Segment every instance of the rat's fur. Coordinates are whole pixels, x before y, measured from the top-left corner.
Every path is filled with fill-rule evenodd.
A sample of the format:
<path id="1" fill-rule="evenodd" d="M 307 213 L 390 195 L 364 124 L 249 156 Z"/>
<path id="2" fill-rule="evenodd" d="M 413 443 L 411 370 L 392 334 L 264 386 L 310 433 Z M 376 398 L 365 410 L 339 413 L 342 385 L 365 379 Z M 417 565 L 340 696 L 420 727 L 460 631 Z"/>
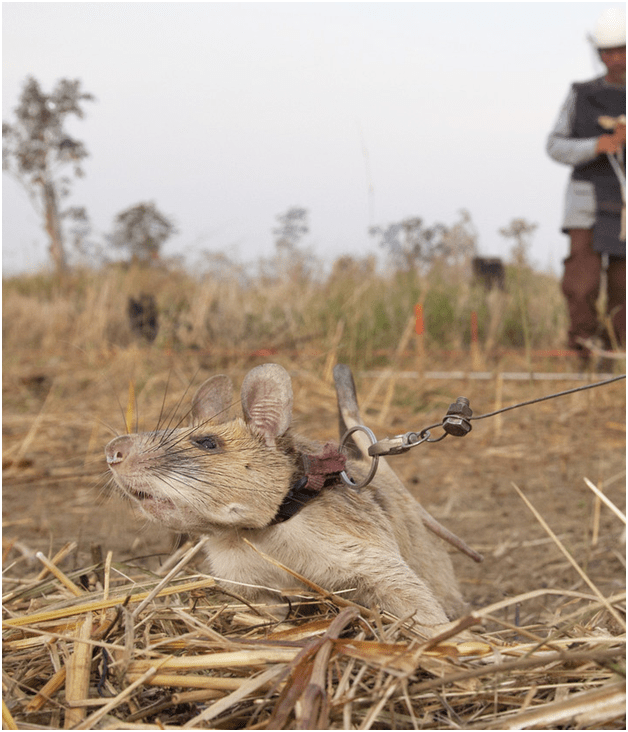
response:
<path id="1" fill-rule="evenodd" d="M 320 452 L 321 447 L 291 432 L 292 392 L 289 374 L 275 363 L 254 368 L 245 378 L 241 394 L 244 418 L 227 419 L 226 415 L 232 401 L 230 381 L 223 375 L 205 381 L 193 399 L 193 427 L 117 437 L 106 446 L 107 461 L 117 484 L 148 516 L 177 531 L 207 534 L 207 570 L 218 578 L 244 584 L 234 589 L 253 600 L 276 600 L 278 596 L 260 588 L 293 589 L 297 581 L 242 541 L 246 537 L 256 548 L 329 591 L 353 589 L 352 599 L 366 605 L 376 605 L 398 616 L 412 615 L 419 624 L 431 626 L 443 623 L 462 609 L 463 603 L 444 544 L 425 529 L 421 507 L 389 471 L 378 472 L 370 485 L 358 490 L 341 483 L 325 489 L 288 521 L 271 524 L 299 469 L 300 455 Z M 357 482 L 367 474 L 368 463 L 349 461 L 346 470 Z"/>

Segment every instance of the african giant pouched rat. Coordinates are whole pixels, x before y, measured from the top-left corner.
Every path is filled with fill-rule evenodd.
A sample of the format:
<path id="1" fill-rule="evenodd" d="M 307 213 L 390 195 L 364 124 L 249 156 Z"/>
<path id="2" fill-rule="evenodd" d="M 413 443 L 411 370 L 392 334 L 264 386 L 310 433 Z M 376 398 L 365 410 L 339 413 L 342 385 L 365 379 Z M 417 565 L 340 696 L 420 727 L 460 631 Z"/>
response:
<path id="1" fill-rule="evenodd" d="M 293 433 L 290 429 L 293 397 L 290 377 L 283 367 L 273 363 L 253 368 L 243 380 L 241 398 L 244 419 L 227 417 L 232 401 L 232 385 L 227 376 L 213 376 L 200 387 L 192 401 L 192 426 L 117 437 L 106 446 L 106 458 L 118 486 L 150 517 L 177 531 L 207 534 L 207 571 L 219 578 L 243 584 L 236 590 L 251 600 L 276 601 L 278 596 L 264 587 L 278 590 L 295 587 L 296 580 L 243 542 L 244 537 L 264 553 L 329 591 L 353 589 L 352 599 L 366 605 L 377 605 L 399 617 L 412 615 L 417 624 L 432 626 L 444 623 L 464 607 L 444 543 L 425 530 L 425 512 L 387 466 L 378 472 L 371 484 L 361 489 L 348 486 L 338 477 L 340 454 Z M 368 472 L 369 462 L 348 460 L 345 471 L 358 483 Z"/>

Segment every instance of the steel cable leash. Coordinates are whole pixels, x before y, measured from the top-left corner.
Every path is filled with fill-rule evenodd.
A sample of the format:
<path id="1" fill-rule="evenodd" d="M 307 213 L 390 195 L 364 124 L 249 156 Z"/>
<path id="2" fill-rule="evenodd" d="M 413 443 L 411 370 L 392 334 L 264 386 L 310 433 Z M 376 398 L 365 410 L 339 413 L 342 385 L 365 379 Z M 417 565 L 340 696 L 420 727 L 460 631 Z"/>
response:
<path id="1" fill-rule="evenodd" d="M 364 431 L 372 442 L 367 452 L 372 459 L 370 471 L 364 480 L 358 484 L 354 483 L 345 472 L 341 473 L 342 480 L 348 485 L 358 488 L 364 487 L 370 483 L 376 473 L 380 456 L 403 454 L 410 449 L 424 443 L 434 443 L 442 440 L 449 435 L 460 437 L 464 436 L 470 432 L 472 428 L 471 422 L 495 416 L 501 413 L 581 391 L 606 385 L 627 378 L 625 374 L 602 381 L 574 388 L 522 402 L 474 417 L 469 400 L 465 397 L 458 397 L 455 403 L 451 404 L 443 420 L 423 429 L 419 432 L 410 432 L 378 440 L 369 428 L 362 425 L 354 426 L 344 434 L 339 449 L 343 448 L 348 438 L 356 431 Z M 443 426 L 444 432 L 440 437 L 432 438 L 430 430 Z"/>

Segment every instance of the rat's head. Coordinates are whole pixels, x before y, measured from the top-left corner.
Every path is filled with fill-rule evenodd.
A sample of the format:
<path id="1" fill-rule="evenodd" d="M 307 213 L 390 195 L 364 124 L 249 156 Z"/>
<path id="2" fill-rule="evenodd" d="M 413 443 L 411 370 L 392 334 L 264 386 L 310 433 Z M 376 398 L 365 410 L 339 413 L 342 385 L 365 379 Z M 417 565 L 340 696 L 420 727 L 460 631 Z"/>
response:
<path id="1" fill-rule="evenodd" d="M 214 376 L 201 385 L 192 400 L 192 427 L 128 435 L 115 438 L 105 448 L 106 459 L 117 485 L 149 516 L 178 531 L 210 531 L 219 527 L 261 528 L 270 524 L 288 490 L 295 467 L 294 455 L 283 438 L 290 425 L 292 412 L 292 389 L 289 375 L 280 365 L 267 364 L 250 370 L 242 383 L 241 399 L 244 418 L 229 419 L 227 415 L 233 402 L 232 382 L 225 376 Z"/>

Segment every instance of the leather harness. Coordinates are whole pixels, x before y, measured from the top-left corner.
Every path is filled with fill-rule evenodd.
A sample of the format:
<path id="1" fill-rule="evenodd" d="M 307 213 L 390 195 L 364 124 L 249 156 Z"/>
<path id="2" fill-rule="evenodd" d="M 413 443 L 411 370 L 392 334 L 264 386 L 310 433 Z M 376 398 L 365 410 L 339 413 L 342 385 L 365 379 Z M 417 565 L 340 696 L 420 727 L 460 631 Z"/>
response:
<path id="1" fill-rule="evenodd" d="M 291 518 L 303 508 L 307 503 L 320 494 L 321 490 L 326 487 L 330 487 L 341 482 L 340 473 L 345 470 L 346 458 L 332 443 L 327 443 L 324 448 L 322 453 L 318 455 L 301 454 L 303 465 L 303 474 L 292 483 L 290 488 L 270 525 L 283 522 Z"/>

